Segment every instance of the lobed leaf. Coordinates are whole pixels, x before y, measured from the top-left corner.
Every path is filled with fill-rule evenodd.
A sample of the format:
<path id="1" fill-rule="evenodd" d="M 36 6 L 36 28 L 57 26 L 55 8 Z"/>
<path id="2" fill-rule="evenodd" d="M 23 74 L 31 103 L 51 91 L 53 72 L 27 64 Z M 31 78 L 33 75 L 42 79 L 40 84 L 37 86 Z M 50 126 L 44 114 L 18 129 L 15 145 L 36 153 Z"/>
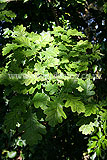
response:
<path id="1" fill-rule="evenodd" d="M 32 100 L 34 104 L 35 108 L 39 108 L 40 107 L 42 109 L 48 108 L 46 106 L 49 99 L 49 97 L 44 93 L 36 93 L 33 98 Z"/>
<path id="2" fill-rule="evenodd" d="M 97 104 L 87 104 L 89 105 L 85 105 L 86 110 L 85 111 L 85 115 L 86 117 L 91 115 L 92 114 L 96 114 L 98 110 Z"/>
<path id="3" fill-rule="evenodd" d="M 83 93 L 87 96 L 91 96 L 95 94 L 95 92 L 91 90 L 94 88 L 94 85 L 90 79 L 82 80 L 83 79 L 78 79 L 78 84 L 84 89 Z"/>
<path id="4" fill-rule="evenodd" d="M 80 127 L 79 130 L 81 132 L 83 133 L 81 134 L 89 135 L 87 134 L 92 134 L 90 133 L 94 131 L 94 123 L 90 122 L 90 124 L 85 125 L 85 124 Z"/>
<path id="5" fill-rule="evenodd" d="M 65 104 L 65 106 L 66 108 L 71 107 L 72 112 L 76 112 L 80 113 L 85 112 L 85 107 L 83 103 L 81 102 L 79 97 L 69 96 Z"/>
<path id="6" fill-rule="evenodd" d="M 42 135 L 45 134 L 46 134 L 46 130 L 45 126 L 38 122 L 37 119 L 36 114 L 31 114 L 33 115 L 30 115 L 28 119 L 23 125 L 22 127 L 21 125 L 20 131 L 23 131 L 24 132 L 22 136 L 23 139 L 26 139 L 27 143 L 31 146 L 38 143 L 38 141 L 42 139 Z"/>
<path id="7" fill-rule="evenodd" d="M 59 123 L 62 123 L 64 117 L 65 120 L 67 117 L 64 111 L 63 112 L 63 108 L 61 104 L 57 102 L 51 102 L 50 101 L 49 106 L 44 112 L 47 116 L 46 117 L 46 122 L 47 120 L 52 127 L 53 127 Z"/>

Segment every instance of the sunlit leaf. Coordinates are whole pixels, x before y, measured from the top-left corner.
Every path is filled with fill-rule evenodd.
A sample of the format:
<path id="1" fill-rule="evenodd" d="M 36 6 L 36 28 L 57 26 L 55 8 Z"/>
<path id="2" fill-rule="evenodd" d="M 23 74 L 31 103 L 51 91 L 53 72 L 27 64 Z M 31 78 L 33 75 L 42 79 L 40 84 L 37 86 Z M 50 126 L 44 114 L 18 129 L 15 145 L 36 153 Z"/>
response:
<path id="1" fill-rule="evenodd" d="M 83 103 L 81 102 L 79 97 L 69 96 L 65 104 L 65 106 L 66 108 L 71 107 L 72 112 L 79 112 L 77 113 L 85 112 L 85 107 Z"/>
<path id="2" fill-rule="evenodd" d="M 90 124 L 85 125 L 85 124 L 80 127 L 79 130 L 81 132 L 83 133 L 81 134 L 89 135 L 87 134 L 92 134 L 90 133 L 94 131 L 94 123 L 90 122 Z"/>

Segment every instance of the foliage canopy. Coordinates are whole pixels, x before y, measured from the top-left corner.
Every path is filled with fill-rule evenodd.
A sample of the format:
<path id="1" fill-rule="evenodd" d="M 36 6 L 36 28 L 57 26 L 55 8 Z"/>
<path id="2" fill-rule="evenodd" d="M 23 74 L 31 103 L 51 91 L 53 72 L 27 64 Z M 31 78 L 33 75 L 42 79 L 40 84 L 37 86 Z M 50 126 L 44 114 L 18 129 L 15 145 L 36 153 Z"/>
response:
<path id="1" fill-rule="evenodd" d="M 107 155 L 106 153 L 107 147 L 107 126 L 106 122 L 107 118 L 107 101 L 105 84 L 98 86 L 99 82 L 105 83 L 106 71 L 105 59 L 102 57 L 106 57 L 104 53 L 105 49 L 105 39 L 101 43 L 100 38 L 94 29 L 90 27 L 91 23 L 88 20 L 89 26 L 86 26 L 87 20 L 90 16 L 90 9 L 93 11 L 99 10 L 98 14 L 106 14 L 106 3 L 96 2 L 89 2 L 85 0 L 72 1 L 68 0 L 64 1 L 42 1 L 38 0 L 37 2 L 28 0 L 28 1 L 13 2 L 9 1 L 8 2 L 2 1 L 0 8 L 0 20 L 3 25 L 1 29 L 1 61 L 0 71 L 1 101 L 2 115 L 3 119 L 0 121 L 2 136 L 11 141 L 12 137 L 15 137 L 11 145 L 6 148 L 6 145 L 1 148 L 2 155 L 1 159 L 15 158 L 19 157 L 33 159 L 50 159 L 49 154 L 49 151 L 47 155 L 43 149 L 46 144 L 51 150 L 50 138 L 53 145 L 58 146 L 54 140 L 59 141 L 57 155 L 55 155 L 54 159 L 72 159 L 71 157 L 78 159 L 87 156 L 91 159 L 105 159 Z M 81 151 L 83 155 L 79 154 L 79 156 L 71 154 L 66 154 L 66 150 L 63 149 L 66 145 L 72 148 L 72 144 L 76 145 L 76 134 L 83 141 L 79 144 L 85 143 L 88 147 L 86 152 L 86 147 Z M 43 153 L 44 157 L 41 157 L 38 150 L 38 156 L 35 158 L 35 149 L 37 150 L 38 147 Z M 16 4 L 21 7 L 21 13 L 15 11 L 14 6 Z M 76 17 L 78 22 L 71 22 L 70 17 L 75 18 Z M 37 19 L 45 10 L 46 11 L 43 18 Z M 26 9 L 30 7 L 34 9 L 23 11 L 23 5 Z M 73 11 L 69 12 L 71 8 L 75 9 L 74 15 L 72 16 Z M 34 16 L 31 21 L 31 15 L 29 15 L 35 11 Z M 104 38 L 103 33 L 105 31 L 105 27 L 100 36 Z M 100 87 L 105 88 L 105 90 L 100 92 Z M 99 9 L 103 5 L 103 12 Z M 83 26 L 80 20 L 84 21 Z M 92 29 L 92 35 L 89 29 L 90 28 Z M 80 18 L 80 14 L 85 15 Z M 84 136 L 88 140 L 84 141 Z M 50 10 L 50 16 L 47 14 Z M 60 152 L 60 144 L 62 148 Z M 6 137 L 9 133 L 9 138 Z M 36 24 L 34 22 L 37 18 Z M 50 17 L 54 15 L 52 19 Z M 69 17 L 69 20 L 65 19 Z"/>

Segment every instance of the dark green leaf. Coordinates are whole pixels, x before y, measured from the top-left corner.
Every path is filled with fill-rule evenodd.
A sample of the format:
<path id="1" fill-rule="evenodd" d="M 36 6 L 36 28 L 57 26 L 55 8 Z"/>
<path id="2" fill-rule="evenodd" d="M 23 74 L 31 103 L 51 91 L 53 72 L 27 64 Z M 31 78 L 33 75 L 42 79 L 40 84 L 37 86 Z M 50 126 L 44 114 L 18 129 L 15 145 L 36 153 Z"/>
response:
<path id="1" fill-rule="evenodd" d="M 49 107 L 43 112 L 47 115 L 46 120 L 50 122 L 49 123 L 53 128 L 56 124 L 61 123 L 62 123 L 64 117 L 65 120 L 67 118 L 65 112 L 64 114 L 63 107 L 60 105 L 62 104 L 60 104 L 57 102 L 58 103 L 54 102 L 50 102 L 49 105 Z"/>
<path id="2" fill-rule="evenodd" d="M 44 126 L 40 123 L 37 121 L 37 118 L 35 114 L 34 114 L 30 116 L 29 117 L 27 121 L 26 121 L 20 129 L 20 131 L 23 131 L 24 132 L 22 136 L 22 138 L 26 140 L 29 145 L 31 146 L 38 143 L 38 141 L 42 139 L 42 135 L 45 134 L 46 134 L 46 130 L 45 126 Z"/>

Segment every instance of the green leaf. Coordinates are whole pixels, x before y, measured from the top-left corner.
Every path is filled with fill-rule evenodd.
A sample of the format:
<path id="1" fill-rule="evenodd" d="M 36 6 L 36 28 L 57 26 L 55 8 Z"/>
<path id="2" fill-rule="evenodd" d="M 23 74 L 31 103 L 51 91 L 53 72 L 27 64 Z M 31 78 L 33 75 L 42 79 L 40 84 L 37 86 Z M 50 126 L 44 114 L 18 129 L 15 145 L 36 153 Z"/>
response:
<path id="1" fill-rule="evenodd" d="M 25 50 L 24 49 L 23 54 L 27 57 L 31 57 L 32 55 L 36 55 L 36 51 L 29 49 Z"/>
<path id="2" fill-rule="evenodd" d="M 104 142 L 107 147 L 107 139 L 105 139 Z"/>
<path id="3" fill-rule="evenodd" d="M 76 88 L 79 92 L 82 92 L 84 89 L 80 86 Z"/>
<path id="4" fill-rule="evenodd" d="M 63 110 L 63 108 L 60 103 L 56 102 L 50 102 L 49 105 L 49 107 L 43 112 L 47 115 L 46 120 L 47 121 L 49 121 L 49 125 L 51 125 L 53 127 L 59 123 L 62 123 L 64 117 L 65 120 L 67 117 Z"/>
<path id="5" fill-rule="evenodd" d="M 55 27 L 54 30 L 53 28 L 54 32 L 64 32 L 64 29 L 62 27 L 58 26 L 59 27 Z"/>
<path id="6" fill-rule="evenodd" d="M 5 10 L 5 13 L 7 17 L 14 18 L 16 17 L 16 14 L 10 10 L 6 11 L 8 10 Z"/>
<path id="7" fill-rule="evenodd" d="M 36 88 L 35 86 L 35 88 L 31 87 L 29 90 L 29 94 L 33 94 Z"/>
<path id="8" fill-rule="evenodd" d="M 96 156 L 96 152 L 94 152 L 94 153 L 91 157 L 92 160 L 95 160 Z"/>
<path id="9" fill-rule="evenodd" d="M 96 147 L 97 143 L 97 141 L 92 141 L 89 145 L 88 149 L 91 149 Z"/>
<path id="10" fill-rule="evenodd" d="M 42 140 L 42 135 L 45 134 L 46 134 L 46 130 L 45 126 L 44 126 L 40 123 L 37 121 L 37 118 L 35 114 L 32 114 L 28 119 L 23 125 L 20 129 L 20 131 L 23 131 L 24 132 L 22 136 L 22 138 L 26 140 L 29 145 L 32 146 L 35 144 L 37 144 L 39 140 Z"/>
<path id="11" fill-rule="evenodd" d="M 7 152 L 7 156 L 10 158 L 15 158 L 17 154 L 17 152 L 15 151 L 10 151 L 12 152 Z"/>
<path id="12" fill-rule="evenodd" d="M 66 51 L 68 50 L 66 46 L 62 44 L 59 45 L 59 50 L 63 51 L 61 50 Z"/>
<path id="13" fill-rule="evenodd" d="M 65 63 L 69 63 L 69 62 L 68 58 L 64 57 L 63 57 L 60 62 L 60 64 Z"/>
<path id="14" fill-rule="evenodd" d="M 86 0 L 77 0 L 77 3 L 82 3 L 80 4 L 84 5 Z"/>
<path id="15" fill-rule="evenodd" d="M 92 134 L 90 133 L 94 131 L 94 126 L 93 128 L 94 124 L 95 123 L 90 122 L 90 124 L 85 125 L 85 124 L 80 127 L 79 130 L 81 132 L 83 133 L 81 134 L 89 135 L 87 134 Z"/>
<path id="16" fill-rule="evenodd" d="M 3 53 L 3 57 L 4 56 L 9 53 L 10 53 L 11 50 L 14 50 L 20 47 L 22 47 L 22 45 L 12 44 L 8 44 L 7 42 L 6 47 L 4 47 L 2 53 Z"/>
<path id="17" fill-rule="evenodd" d="M 12 23 L 12 22 L 11 18 L 15 18 L 16 17 L 15 13 L 10 10 L 4 10 L 0 12 L 0 21 L 3 21 Z M 3 8 L 3 4 L 1 4 L 0 5 L 2 5 Z"/>
<path id="18" fill-rule="evenodd" d="M 55 84 L 53 84 L 49 82 L 48 82 L 45 87 L 45 90 L 50 92 L 48 93 L 51 95 L 52 95 L 58 91 L 58 85 L 54 83 Z"/>
<path id="19" fill-rule="evenodd" d="M 24 4 L 25 3 L 30 0 L 24 0 Z"/>
<path id="20" fill-rule="evenodd" d="M 61 38 L 63 41 L 67 41 L 68 40 L 68 36 L 66 35 L 62 35 Z"/>
<path id="21" fill-rule="evenodd" d="M 49 99 L 49 97 L 44 93 L 36 93 L 33 98 L 34 99 L 32 99 L 35 107 L 37 108 L 41 107 L 39 108 L 45 109 L 48 101 Z"/>
<path id="22" fill-rule="evenodd" d="M 31 74 L 33 73 L 29 71 L 25 74 L 25 78 L 23 84 L 24 82 L 26 86 L 30 85 L 31 83 L 34 84 L 37 82 L 37 78 L 36 74 Z"/>
<path id="23" fill-rule="evenodd" d="M 22 118 L 20 112 L 18 112 L 15 108 L 14 111 L 12 111 L 6 114 L 4 123 L 6 126 L 6 130 L 9 131 L 10 129 L 15 130 L 17 122 L 20 123 Z"/>
<path id="24" fill-rule="evenodd" d="M 38 45 L 38 47 L 42 48 L 40 47 L 44 47 L 48 44 L 53 41 L 53 36 L 52 38 L 49 32 L 45 33 L 47 32 L 42 32 L 40 37 L 38 38 L 39 39 L 34 42 Z"/>
<path id="25" fill-rule="evenodd" d="M 86 49 L 89 49 L 87 48 L 91 49 L 93 47 L 91 43 L 89 42 L 87 41 L 89 40 L 82 41 L 84 40 L 81 40 L 78 42 L 77 43 L 75 46 L 74 48 L 73 46 L 73 50 L 86 52 Z"/>
<path id="26" fill-rule="evenodd" d="M 92 141 L 94 138 L 94 140 L 98 140 L 98 137 L 96 136 L 91 137 Z"/>
<path id="27" fill-rule="evenodd" d="M 100 113 L 102 121 L 103 120 L 107 120 L 107 110 L 105 110 L 105 111 Z"/>
<path id="28" fill-rule="evenodd" d="M 16 38 L 14 37 L 18 38 L 16 37 L 22 37 L 26 35 L 28 33 L 24 32 L 26 31 L 26 27 L 23 27 L 23 25 L 16 25 L 18 26 L 14 27 L 13 31 L 14 31 L 12 35 L 12 37 Z"/>
<path id="29" fill-rule="evenodd" d="M 14 41 L 16 43 L 19 45 L 23 45 L 24 47 L 31 48 L 35 45 L 32 43 L 31 42 L 28 37 L 22 36 L 18 36 L 20 37 L 16 37 Z M 32 50 L 32 52 L 33 52 L 33 51 Z"/>
<path id="30" fill-rule="evenodd" d="M 80 55 L 78 51 L 70 51 L 69 53 L 69 57 L 72 57 L 70 56 L 74 57 L 78 57 Z"/>
<path id="31" fill-rule="evenodd" d="M 102 147 L 105 151 L 106 150 L 106 146 L 105 143 L 102 143 Z"/>
<path id="32" fill-rule="evenodd" d="M 83 79 L 78 79 L 78 84 L 85 90 L 81 93 L 84 93 L 84 95 L 89 96 L 91 96 L 95 94 L 95 92 L 94 91 L 90 91 L 94 88 L 94 85 L 90 79 L 82 80 Z"/>
<path id="33" fill-rule="evenodd" d="M 97 105 L 98 104 L 87 104 L 89 105 L 85 105 L 86 110 L 85 111 L 85 115 L 86 117 L 91 115 L 92 114 L 96 114 L 98 110 Z"/>
<path id="34" fill-rule="evenodd" d="M 25 140 L 22 140 L 21 137 L 18 137 L 18 139 L 16 145 L 21 147 L 26 146 Z"/>
<path id="35" fill-rule="evenodd" d="M 11 109 L 15 109 L 17 113 L 18 111 L 21 112 L 19 111 L 23 112 L 26 112 L 26 106 L 29 105 L 30 102 L 28 97 L 26 95 L 20 94 L 21 95 L 13 96 L 9 102 L 9 106 Z M 18 107 L 18 108 L 17 109 L 17 107 Z M 16 114 L 16 116 L 17 116 L 17 115 Z"/>
<path id="36" fill-rule="evenodd" d="M 79 32 L 75 29 L 70 29 L 67 31 L 67 35 L 70 36 L 76 36 L 87 37 L 83 34 L 81 33 L 83 32 Z"/>
<path id="37" fill-rule="evenodd" d="M 100 139 L 103 135 L 103 134 L 100 127 L 99 126 L 99 130 L 97 134 Z"/>
<path id="38" fill-rule="evenodd" d="M 70 68 L 78 68 L 78 62 L 72 62 L 72 64 L 69 64 Z"/>
<path id="39" fill-rule="evenodd" d="M 98 157 L 101 156 L 101 149 L 102 148 L 98 147 L 97 146 L 96 153 Z"/>
<path id="40" fill-rule="evenodd" d="M 107 133 L 107 125 L 106 120 L 103 124 L 103 129 L 105 136 Z"/>
<path id="41" fill-rule="evenodd" d="M 0 9 L 1 10 L 3 10 L 6 6 L 8 4 L 4 3 L 3 3 L 2 4 L 3 1 L 4 0 L 0 0 L 0 1 L 1 5 L 0 3 Z"/>
<path id="42" fill-rule="evenodd" d="M 6 0 L 0 0 L 0 3 L 2 3 L 6 2 Z"/>
<path id="43" fill-rule="evenodd" d="M 105 2 L 103 6 L 103 9 L 106 14 L 107 12 L 107 2 Z"/>
<path id="44" fill-rule="evenodd" d="M 76 112 L 80 113 L 85 112 L 85 107 L 83 103 L 81 102 L 79 97 L 69 96 L 65 104 L 65 106 L 66 108 L 71 107 L 72 112 Z"/>
<path id="45" fill-rule="evenodd" d="M 43 51 L 39 54 L 44 58 L 42 59 L 50 59 L 52 57 L 57 57 L 57 56 L 59 53 L 59 51 L 57 47 L 51 46 L 50 47 L 45 50 L 47 51 Z"/>
<path id="46" fill-rule="evenodd" d="M 59 65 L 59 59 L 50 57 L 50 58 L 46 60 L 43 64 L 44 66 L 48 68 L 51 67 L 55 67 Z"/>

